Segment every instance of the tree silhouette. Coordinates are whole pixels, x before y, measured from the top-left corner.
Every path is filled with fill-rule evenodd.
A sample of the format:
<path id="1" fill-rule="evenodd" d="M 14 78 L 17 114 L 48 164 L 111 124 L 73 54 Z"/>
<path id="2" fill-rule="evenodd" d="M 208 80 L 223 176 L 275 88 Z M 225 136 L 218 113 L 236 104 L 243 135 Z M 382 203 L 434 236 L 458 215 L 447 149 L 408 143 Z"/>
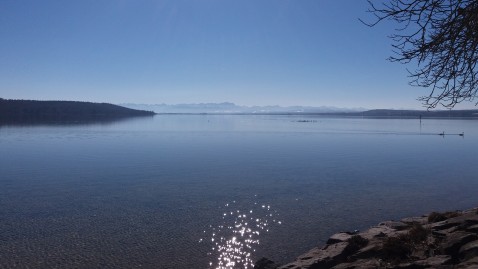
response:
<path id="1" fill-rule="evenodd" d="M 430 87 L 431 91 L 429 95 L 418 98 L 428 109 L 435 108 L 438 104 L 450 109 L 462 101 L 473 101 L 478 95 L 478 73 L 477 66 L 478 54 L 477 50 L 478 44 L 478 0 L 389 0 L 377 5 L 368 0 L 370 13 L 374 15 L 374 22 L 361 22 L 372 27 L 385 20 L 395 21 L 399 26 L 391 36 L 393 49 L 393 55 L 389 57 L 390 61 L 408 64 L 412 62 L 418 64 L 414 71 L 409 70 L 410 85 L 425 87 Z"/>

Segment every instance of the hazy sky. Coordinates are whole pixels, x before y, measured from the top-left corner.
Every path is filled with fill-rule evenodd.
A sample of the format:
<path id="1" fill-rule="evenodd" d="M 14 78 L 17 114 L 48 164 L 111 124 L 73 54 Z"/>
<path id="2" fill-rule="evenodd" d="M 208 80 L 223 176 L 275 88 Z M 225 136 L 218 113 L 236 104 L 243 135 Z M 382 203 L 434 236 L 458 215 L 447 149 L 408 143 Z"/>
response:
<path id="1" fill-rule="evenodd" d="M 421 108 L 416 98 L 429 93 L 427 89 L 408 86 L 406 66 L 386 61 L 391 52 L 390 40 L 386 37 L 394 28 L 394 24 L 384 24 L 374 28 L 368 28 L 359 22 L 358 18 L 369 18 L 366 0 L 175 0 L 167 1 L 119 0 L 43 1 L 0 0 L 0 97 L 13 99 L 76 100 L 118 103 L 166 103 L 233 102 L 240 105 L 296 105 L 380 108 Z"/>

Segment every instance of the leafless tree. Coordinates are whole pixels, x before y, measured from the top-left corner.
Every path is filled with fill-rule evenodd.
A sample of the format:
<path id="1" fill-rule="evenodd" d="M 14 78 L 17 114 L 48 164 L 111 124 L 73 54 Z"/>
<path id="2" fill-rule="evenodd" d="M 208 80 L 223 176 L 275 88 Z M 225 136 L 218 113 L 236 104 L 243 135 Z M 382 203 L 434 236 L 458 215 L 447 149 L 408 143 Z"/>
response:
<path id="1" fill-rule="evenodd" d="M 423 96 L 418 99 L 429 109 L 434 108 L 439 104 L 447 108 L 452 108 L 458 103 L 465 101 L 474 101 L 478 96 L 478 72 L 477 68 L 478 52 L 478 0 L 388 0 L 379 4 L 368 0 L 370 13 L 374 14 L 374 20 L 370 22 L 362 22 L 371 27 L 385 20 L 390 20 L 400 25 L 391 36 L 393 49 L 393 55 L 388 59 L 393 62 L 408 63 L 414 63 L 418 66 L 415 71 L 409 71 L 411 86 L 431 87 L 431 93 L 427 96 Z"/>

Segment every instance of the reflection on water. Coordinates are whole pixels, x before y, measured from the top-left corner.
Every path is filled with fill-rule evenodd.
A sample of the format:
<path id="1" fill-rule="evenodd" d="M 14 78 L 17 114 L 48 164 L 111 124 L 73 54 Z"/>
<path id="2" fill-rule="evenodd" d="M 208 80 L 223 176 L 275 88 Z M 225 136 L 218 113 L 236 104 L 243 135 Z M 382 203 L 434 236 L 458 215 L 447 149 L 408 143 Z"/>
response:
<path id="1" fill-rule="evenodd" d="M 1 126 L 0 134 L 0 268 L 149 268 L 200 269 L 225 267 L 231 261 L 238 267 L 251 267 L 250 260 L 266 257 L 279 263 L 285 263 L 325 241 L 333 233 L 343 230 L 365 229 L 381 221 L 422 214 L 427 212 L 463 209 L 476 206 L 478 127 L 475 120 L 416 120 L 394 119 L 330 118 L 312 116 L 159 115 L 90 125 Z M 279 211 L 282 224 L 265 231 L 278 220 L 275 212 L 267 208 L 269 204 Z M 268 223 L 262 229 L 254 225 Z M 447 135 L 464 133 L 464 137 Z M 235 250 L 251 254 L 239 255 Z M 236 200 L 225 207 L 224 202 Z M 258 224 L 250 218 L 261 219 Z"/>
<path id="2" fill-rule="evenodd" d="M 249 207 L 240 206 L 235 201 L 224 205 L 221 222 L 217 226 L 209 225 L 209 231 L 205 230 L 204 233 L 206 237 L 199 242 L 208 242 L 212 245 L 211 251 L 207 254 L 217 259 L 209 263 L 210 268 L 218 269 L 251 268 L 255 265 L 252 255 L 255 250 L 254 246 L 260 244 L 259 238 L 261 234 L 267 232 L 275 225 L 280 225 L 281 221 L 276 218 L 280 215 L 274 210 L 272 210 L 270 205 L 255 203 Z"/>
<path id="3" fill-rule="evenodd" d="M 44 126 L 56 127 L 83 126 L 94 125 L 105 126 L 127 122 L 127 121 L 142 120 L 152 119 L 154 117 L 151 115 L 137 115 L 135 116 L 110 116 L 92 117 L 62 118 L 30 118 L 10 119 L 0 118 L 0 128 L 5 127 L 21 127 Z"/>

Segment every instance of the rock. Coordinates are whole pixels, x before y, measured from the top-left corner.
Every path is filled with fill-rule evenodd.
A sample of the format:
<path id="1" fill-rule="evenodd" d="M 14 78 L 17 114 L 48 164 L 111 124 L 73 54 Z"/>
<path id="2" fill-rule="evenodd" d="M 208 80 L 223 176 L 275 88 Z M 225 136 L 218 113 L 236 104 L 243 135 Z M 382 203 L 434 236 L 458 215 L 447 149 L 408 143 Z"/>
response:
<path id="1" fill-rule="evenodd" d="M 370 259 L 372 260 L 358 260 L 353 262 L 347 263 L 342 263 L 331 268 L 334 269 L 359 269 L 357 268 L 364 269 L 372 269 L 381 268 L 381 263 L 379 260 L 375 259 Z"/>
<path id="2" fill-rule="evenodd" d="M 465 214 L 478 214 L 478 207 L 476 208 L 474 208 L 462 211 L 464 215 Z"/>
<path id="3" fill-rule="evenodd" d="M 437 222 L 432 224 L 432 229 L 438 230 L 442 230 L 450 228 L 455 226 L 459 226 L 466 229 L 468 227 L 473 225 L 478 224 L 478 214 L 473 213 L 469 213 L 467 214 L 463 214 L 459 216 L 448 219 L 443 221 Z"/>
<path id="4" fill-rule="evenodd" d="M 454 269 L 478 269 L 478 257 L 475 257 L 471 259 L 463 262 L 455 266 Z"/>
<path id="5" fill-rule="evenodd" d="M 424 225 L 428 223 L 428 218 L 427 216 L 424 216 L 420 217 L 412 217 L 404 218 L 400 221 L 407 224 L 419 223 L 418 224 Z"/>
<path id="6" fill-rule="evenodd" d="M 438 231 L 449 229 L 453 227 L 457 226 L 461 223 L 449 222 L 449 220 L 445 220 L 443 221 L 437 222 L 432 224 L 431 227 L 433 230 Z"/>
<path id="7" fill-rule="evenodd" d="M 424 260 L 420 260 L 412 263 L 419 266 L 423 266 L 424 268 L 433 267 L 431 268 L 436 268 L 437 266 L 450 264 L 452 260 L 452 259 L 450 256 L 446 255 L 439 255 L 431 257 L 430 257 Z"/>
<path id="8" fill-rule="evenodd" d="M 326 244 L 333 244 L 341 242 L 344 242 L 351 238 L 353 236 L 349 233 L 343 232 L 332 235 L 327 241 Z"/>
<path id="9" fill-rule="evenodd" d="M 300 266 L 293 263 L 289 264 L 279 267 L 281 268 L 278 269 L 299 269 L 303 267 L 300 267 Z"/>
<path id="10" fill-rule="evenodd" d="M 323 269 L 330 268 L 336 265 L 341 262 L 343 262 L 346 257 L 344 251 L 348 244 L 347 242 L 341 242 L 335 244 L 329 245 L 319 250 L 317 248 L 299 257 L 295 262 L 279 267 L 279 269 L 291 269 L 296 268 L 311 269 L 318 268 Z"/>
<path id="11" fill-rule="evenodd" d="M 358 259 L 356 260 L 363 259 L 367 259 L 375 257 L 377 257 L 381 254 L 381 250 L 378 244 L 376 243 L 370 243 L 369 245 L 359 250 L 359 251 L 350 257 L 353 259 Z"/>
<path id="12" fill-rule="evenodd" d="M 375 226 L 366 231 L 359 233 L 359 235 L 369 240 L 373 240 L 374 238 L 378 238 L 390 236 L 395 236 L 399 234 L 399 232 L 398 231 L 387 226 L 381 225 L 383 226 Z"/>
<path id="13" fill-rule="evenodd" d="M 432 234 L 439 237 L 445 237 L 454 232 L 458 231 L 459 229 L 458 230 L 459 224 L 458 226 L 454 226 L 450 228 L 441 230 L 432 230 Z"/>
<path id="14" fill-rule="evenodd" d="M 275 269 L 279 266 L 276 264 L 272 261 L 266 258 L 260 258 L 255 264 L 253 268 L 256 269 Z"/>
<path id="15" fill-rule="evenodd" d="M 478 233 L 478 224 L 476 224 L 471 226 L 470 226 L 466 228 L 466 231 L 474 233 Z"/>
<path id="16" fill-rule="evenodd" d="M 399 231 L 402 230 L 409 228 L 409 224 L 403 223 L 404 222 L 392 221 L 387 221 L 379 223 L 379 226 L 386 226 L 388 227 Z"/>
<path id="17" fill-rule="evenodd" d="M 286 265 L 278 267 L 269 260 L 264 260 L 254 268 L 269 269 L 268 265 L 276 266 L 269 268 L 286 269 L 345 269 L 390 268 L 413 269 L 427 268 L 444 269 L 478 269 L 478 209 L 474 209 L 455 213 L 435 213 L 443 215 L 449 219 L 433 223 L 427 223 L 427 217 L 407 218 L 400 221 L 386 221 L 365 231 L 358 233 L 355 239 L 353 233 L 343 232 L 332 235 L 327 242 L 326 246 L 322 248 L 315 248 L 300 257 L 295 261 Z M 401 255 L 387 255 L 394 251 Z"/>
<path id="18" fill-rule="evenodd" d="M 468 243 L 462 246 L 459 251 L 459 257 L 462 259 L 466 260 L 470 259 L 474 257 L 478 257 L 478 240 L 476 240 Z"/>
<path id="19" fill-rule="evenodd" d="M 425 267 L 421 266 L 408 262 L 404 262 L 406 263 L 401 263 L 392 267 L 392 268 L 397 269 L 422 269 Z"/>
<path id="20" fill-rule="evenodd" d="M 464 245 L 468 243 L 477 239 L 478 239 L 478 237 L 476 234 L 459 231 L 453 233 L 446 237 L 446 238 L 442 244 L 442 249 L 444 253 L 448 255 L 455 256 L 457 255 L 460 248 Z"/>

